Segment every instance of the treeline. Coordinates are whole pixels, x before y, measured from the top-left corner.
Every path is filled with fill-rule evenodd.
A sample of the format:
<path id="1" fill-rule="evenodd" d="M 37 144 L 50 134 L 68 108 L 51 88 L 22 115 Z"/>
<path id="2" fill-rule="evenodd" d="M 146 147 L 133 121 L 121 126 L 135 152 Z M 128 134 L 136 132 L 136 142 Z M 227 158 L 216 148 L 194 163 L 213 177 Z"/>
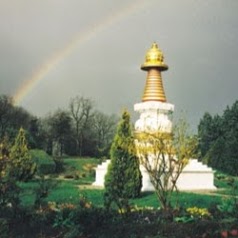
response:
<path id="1" fill-rule="evenodd" d="M 238 100 L 230 107 L 228 106 L 224 111 L 222 115 L 217 115 L 213 116 L 208 113 L 205 113 L 198 126 L 199 145 L 200 157 L 203 162 L 207 163 L 211 167 L 232 175 L 238 175 Z"/>
<path id="2" fill-rule="evenodd" d="M 41 149 L 54 156 L 61 156 L 65 154 L 73 156 L 99 156 L 97 157 L 107 156 L 115 131 L 118 120 L 118 117 L 114 115 L 108 115 L 100 111 L 96 108 L 93 100 L 78 96 L 70 100 L 67 110 L 59 109 L 42 118 L 38 118 L 27 111 L 24 108 L 14 105 L 12 98 L 6 95 L 0 95 L 0 138 L 8 137 L 8 141 L 13 142 L 13 141 L 21 127 L 25 130 L 29 148 L 32 149 Z"/>
<path id="3" fill-rule="evenodd" d="M 97 109 L 92 99 L 77 96 L 71 99 L 67 110 L 59 109 L 42 118 L 38 118 L 23 108 L 14 105 L 12 98 L 6 95 L 0 95 L 0 140 L 8 136 L 8 141 L 13 142 L 21 126 L 25 130 L 29 148 L 32 149 L 42 149 L 51 155 L 58 156 L 66 155 L 75 156 L 92 156 L 100 157 L 107 156 L 109 151 L 119 118 L 114 115 L 108 115 L 98 110 Z M 222 115 L 215 115 L 213 116 L 209 113 L 205 113 L 198 126 L 198 135 L 199 141 L 198 150 L 200 154 L 199 159 L 213 168 L 234 175 L 238 175 L 238 100 L 232 106 L 225 109 Z"/>

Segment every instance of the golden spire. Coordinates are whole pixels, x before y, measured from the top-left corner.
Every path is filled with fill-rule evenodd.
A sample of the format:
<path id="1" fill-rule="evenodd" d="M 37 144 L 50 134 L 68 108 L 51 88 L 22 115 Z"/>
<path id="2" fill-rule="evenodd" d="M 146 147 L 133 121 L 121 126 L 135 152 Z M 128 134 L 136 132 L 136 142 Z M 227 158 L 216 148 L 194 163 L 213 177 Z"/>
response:
<path id="1" fill-rule="evenodd" d="M 164 92 L 161 74 L 161 71 L 167 70 L 168 66 L 164 63 L 164 59 L 162 51 L 159 49 L 156 43 L 153 43 L 151 48 L 147 52 L 144 64 L 142 64 L 141 69 L 147 71 L 148 71 L 145 89 L 144 90 L 144 94 L 142 98 L 142 101 L 157 101 L 166 102 L 166 97 Z"/>

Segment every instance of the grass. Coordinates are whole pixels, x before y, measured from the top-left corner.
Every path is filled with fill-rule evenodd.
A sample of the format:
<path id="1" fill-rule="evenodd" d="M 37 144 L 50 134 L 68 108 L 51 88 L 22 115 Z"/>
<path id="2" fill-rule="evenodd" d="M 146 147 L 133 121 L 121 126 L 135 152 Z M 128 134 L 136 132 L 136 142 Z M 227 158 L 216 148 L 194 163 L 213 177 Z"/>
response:
<path id="1" fill-rule="evenodd" d="M 64 171 L 61 175 L 67 178 L 71 178 L 78 179 L 80 180 L 80 184 L 91 184 L 94 180 L 95 175 L 95 171 L 94 168 L 101 162 L 99 159 L 89 158 L 65 158 L 63 162 L 64 164 Z"/>
<path id="2" fill-rule="evenodd" d="M 85 184 L 90 184 L 94 181 L 95 173 L 94 169 L 100 161 L 100 160 L 92 158 L 64 158 L 63 162 L 64 164 L 64 171 L 58 175 L 46 176 L 46 181 L 55 184 L 52 189 L 49 189 L 49 194 L 45 201 L 54 201 L 60 203 L 70 202 L 75 204 L 79 202 L 80 194 L 85 193 L 85 191 L 80 191 L 79 185 Z M 23 206 L 33 206 L 35 199 L 35 191 L 39 186 L 39 179 L 35 179 L 31 181 L 26 183 L 19 183 L 21 190 L 21 200 Z M 95 204 L 102 204 L 102 191 L 88 191 L 89 198 L 95 200 Z M 99 193 L 100 195 L 96 195 Z"/>
<path id="3" fill-rule="evenodd" d="M 87 170 L 87 165 L 92 165 L 92 167 L 96 167 L 100 162 L 100 160 L 99 159 L 91 158 L 65 158 L 64 161 L 64 165 L 66 166 L 66 170 L 77 170 L 81 171 L 82 170 Z"/>
<path id="4" fill-rule="evenodd" d="M 227 181 L 218 181 L 214 180 L 216 181 L 215 184 L 217 187 L 218 188 L 219 188 L 217 192 L 216 190 L 216 194 L 231 196 L 238 196 L 238 178 L 234 178 L 235 180 L 234 184 L 233 186 L 229 186 L 227 183 Z"/>
<path id="5" fill-rule="evenodd" d="M 32 206 L 34 203 L 35 198 L 34 193 L 35 188 L 36 190 L 37 185 L 37 181 L 33 180 L 35 181 L 27 182 L 22 182 L 18 184 L 21 190 L 20 196 L 21 202 L 23 206 Z"/>
<path id="6" fill-rule="evenodd" d="M 79 199 L 79 190 L 76 184 L 66 181 L 59 181 L 56 187 L 50 192 L 48 198 L 47 196 L 47 201 L 54 201 L 58 203 L 66 203 L 64 202 L 70 203 L 74 203 L 74 204 L 78 203 Z"/>
<path id="7" fill-rule="evenodd" d="M 59 175 L 52 178 L 48 177 L 52 181 L 56 182 L 56 186 L 51 189 L 45 201 L 54 201 L 58 203 L 63 203 L 68 202 L 77 204 L 81 195 L 86 196 L 91 202 L 97 206 L 103 206 L 103 190 L 93 189 L 87 189 L 87 186 L 84 189 L 82 185 L 87 185 L 93 182 L 95 178 L 94 167 L 100 162 L 98 159 L 88 158 L 81 159 L 77 158 L 64 158 L 64 172 Z M 229 195 L 233 192 L 228 185 L 226 179 L 216 179 L 215 182 L 216 186 L 223 189 L 208 195 L 183 192 L 179 193 L 179 197 L 173 194 L 172 199 L 172 204 L 176 206 L 178 204 L 184 207 L 191 207 L 195 206 L 202 207 L 207 207 L 221 202 L 223 195 Z M 39 186 L 39 181 L 36 179 L 27 183 L 20 183 L 20 187 L 22 188 L 21 198 L 23 206 L 30 206 L 34 204 L 35 189 Z M 156 194 L 147 192 L 148 193 L 142 193 L 141 197 L 130 201 L 132 205 L 135 205 L 143 207 L 147 206 L 158 207 L 159 203 Z M 68 175 L 72 175 L 71 179 L 65 179 Z M 238 186 L 238 178 L 235 181 Z"/>
<path id="8" fill-rule="evenodd" d="M 178 196 L 175 192 L 172 196 L 172 205 L 176 206 L 177 205 L 187 208 L 188 207 L 195 207 L 193 206 L 202 207 L 208 207 L 212 205 L 212 204 L 216 204 L 220 202 L 221 201 L 221 197 L 209 195 L 197 194 L 184 192 L 180 192 Z M 157 198 L 155 194 L 153 192 L 147 193 L 142 193 L 142 197 L 132 200 L 132 204 L 143 207 L 150 206 L 155 208 L 159 206 L 159 203 Z"/>
<path id="9" fill-rule="evenodd" d="M 94 166 L 101 162 L 96 159 L 64 158 L 64 171 L 59 174 L 49 175 L 45 176 L 45 182 L 52 186 L 44 202 L 69 203 L 76 204 L 80 204 L 80 196 L 86 197 L 97 208 L 77 210 L 68 214 L 67 211 L 63 213 L 48 212 L 47 210 L 42 213 L 36 212 L 32 207 L 35 201 L 36 191 L 39 186 L 40 178 L 31 181 L 26 183 L 19 183 L 21 190 L 21 196 L 22 206 L 32 209 L 34 215 L 31 217 L 26 217 L 28 221 L 24 219 L 18 220 L 16 224 L 12 223 L 11 231 L 13 231 L 18 227 L 14 234 L 32 234 L 36 237 L 60 237 L 66 231 L 73 232 L 79 232 L 76 234 L 87 234 L 84 236 L 76 236 L 80 237 L 139 237 L 137 238 L 148 237 L 221 237 L 219 236 L 213 236 L 222 229 L 234 229 L 236 220 L 232 217 L 232 220 L 222 220 L 223 215 L 219 218 L 218 213 L 210 220 L 196 220 L 196 222 L 175 222 L 168 217 L 159 210 L 153 211 L 144 209 L 143 212 L 132 213 L 127 217 L 119 216 L 117 212 L 111 214 L 103 208 L 103 189 L 91 189 L 88 185 L 95 181 Z M 232 192 L 226 176 L 215 180 L 215 185 L 224 190 L 208 194 L 203 194 L 182 192 L 177 196 L 175 192 L 172 196 L 172 204 L 175 208 L 178 205 L 183 208 L 194 207 L 213 209 L 218 204 L 222 204 L 224 210 L 226 203 L 222 203 L 223 197 L 228 197 L 224 193 L 231 195 Z M 151 207 L 158 208 L 159 204 L 158 200 L 154 192 L 144 192 L 139 198 L 130 200 L 130 204 L 141 207 Z M 183 219 L 185 209 L 175 210 L 179 214 L 179 218 Z M 31 237 L 33 236 L 18 236 L 8 236 L 11 237 Z M 52 224 L 56 224 L 60 225 L 56 229 Z M 235 177 L 235 183 L 238 184 L 238 180 Z M 29 233 L 29 228 L 31 228 L 31 232 Z M 70 221 L 74 223 L 66 223 Z M 79 228 L 84 229 L 83 232 Z M 66 230 L 67 225 L 69 226 Z"/>
<path id="10" fill-rule="evenodd" d="M 179 204 L 184 207 L 195 207 L 193 206 L 202 207 L 210 207 L 211 205 L 220 203 L 221 199 L 222 198 L 214 195 L 194 194 L 196 193 L 181 192 L 179 196 L 178 197 Z M 175 205 L 176 200 L 176 196 L 174 196 L 172 200 L 173 201 Z"/>
<path id="11" fill-rule="evenodd" d="M 84 196 L 96 206 L 103 206 L 103 197 L 104 189 L 89 189 L 79 188 L 78 180 L 64 180 L 62 181 L 58 181 L 56 187 L 50 191 L 46 201 L 54 201 L 58 203 L 71 203 L 75 204 L 79 203 L 80 196 Z M 185 207 L 191 207 L 195 206 L 200 207 L 208 207 L 212 205 L 220 202 L 222 198 L 219 196 L 206 195 L 182 192 L 178 196 L 174 193 L 172 197 L 172 203 L 174 206 L 179 205 Z M 147 192 L 146 193 L 142 193 L 141 197 L 134 199 L 130 201 L 131 205 L 134 205 L 142 207 L 152 207 L 156 208 L 160 205 L 154 192 Z M 37 186 L 37 181 L 27 183 L 21 183 L 21 187 L 24 191 L 21 197 L 23 205 L 28 206 L 32 206 L 34 203 L 34 190 Z"/>

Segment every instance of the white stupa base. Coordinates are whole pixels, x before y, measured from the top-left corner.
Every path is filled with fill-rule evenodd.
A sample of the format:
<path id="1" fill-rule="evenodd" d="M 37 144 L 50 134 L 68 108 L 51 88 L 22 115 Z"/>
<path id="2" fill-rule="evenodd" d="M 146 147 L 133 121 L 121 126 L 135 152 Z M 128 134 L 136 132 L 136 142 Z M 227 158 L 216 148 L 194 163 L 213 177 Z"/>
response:
<path id="1" fill-rule="evenodd" d="M 177 182 L 177 186 L 179 190 L 215 190 L 216 188 L 214 185 L 214 171 L 206 165 L 203 164 L 196 159 L 191 159 L 185 168 L 184 168 L 182 173 Z"/>
<path id="2" fill-rule="evenodd" d="M 96 175 L 95 182 L 92 184 L 93 186 L 104 187 L 104 182 L 105 176 L 107 172 L 108 165 L 110 164 L 110 160 L 107 160 L 105 161 L 101 164 L 97 166 L 95 170 L 96 170 Z"/>
<path id="3" fill-rule="evenodd" d="M 192 190 L 190 191 L 201 190 L 215 190 L 216 188 L 214 185 L 214 173 L 212 169 L 198 161 L 197 159 L 191 159 L 188 164 L 184 169 L 179 178 L 177 182 L 177 188 L 181 191 Z M 94 183 L 92 185 L 104 188 L 104 180 L 110 160 L 108 160 L 99 165 L 96 169 L 96 179 Z M 154 191 L 154 188 L 150 180 L 150 178 L 145 168 L 141 165 L 140 164 L 140 168 L 142 175 L 142 187 L 141 191 L 145 192 L 146 191 Z"/>
<path id="4" fill-rule="evenodd" d="M 150 180 L 150 179 L 149 175 L 144 167 L 145 166 L 140 165 L 140 169 L 142 176 L 142 186 L 141 190 L 142 192 L 147 191 L 153 191 L 155 190 Z"/>
<path id="5" fill-rule="evenodd" d="M 178 190 L 182 191 L 186 191 L 191 190 L 191 191 L 200 190 L 215 190 L 216 188 L 214 185 L 214 174 L 213 170 L 206 165 L 203 164 L 196 159 L 191 159 L 180 175 L 176 183 Z M 150 181 L 149 175 L 148 174 L 146 170 L 143 166 L 140 166 L 141 174 L 142 172 L 143 182 L 142 191 L 154 191 L 154 188 Z"/>

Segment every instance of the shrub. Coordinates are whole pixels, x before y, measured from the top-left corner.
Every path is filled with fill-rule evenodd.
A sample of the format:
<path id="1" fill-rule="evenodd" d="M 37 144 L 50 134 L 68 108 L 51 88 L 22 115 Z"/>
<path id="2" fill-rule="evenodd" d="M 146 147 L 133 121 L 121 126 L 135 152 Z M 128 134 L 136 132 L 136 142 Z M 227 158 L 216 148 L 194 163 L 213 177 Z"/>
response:
<path id="1" fill-rule="evenodd" d="M 64 177 L 66 179 L 74 179 L 75 177 L 75 175 L 73 174 L 65 174 Z"/>
<path id="2" fill-rule="evenodd" d="M 187 208 L 186 210 L 192 217 L 199 218 L 207 218 L 211 216 L 211 215 L 207 209 L 206 208 L 190 207 L 191 208 Z"/>
<path id="3" fill-rule="evenodd" d="M 0 233 L 2 238 L 5 238 L 9 237 L 9 227 L 7 219 L 3 218 L 0 218 Z"/>
<path id="4" fill-rule="evenodd" d="M 8 140 L 9 139 L 5 138 L 0 142 L 0 215 L 5 212 L 6 207 L 9 206 L 13 208 L 16 208 L 19 202 L 19 189 L 14 178 L 10 176 L 9 175 L 8 169 L 11 169 L 11 162 L 12 162 L 9 157 L 9 147 Z"/>
<path id="5" fill-rule="evenodd" d="M 134 143 L 134 139 L 132 135 L 132 131 L 130 121 L 130 116 L 128 112 L 124 111 L 122 115 L 122 118 L 118 125 L 117 132 L 115 136 L 110 150 L 111 160 L 107 173 L 105 177 L 105 193 L 104 197 L 106 207 L 110 208 L 112 203 L 115 203 L 120 209 L 129 208 L 128 202 L 129 198 L 134 198 L 139 196 L 142 185 L 142 176 L 140 172 L 139 165 L 139 161 L 136 155 L 135 147 Z"/>
<path id="6" fill-rule="evenodd" d="M 35 150 L 31 150 L 30 153 L 32 157 L 34 162 L 36 163 L 37 167 L 37 173 L 39 174 L 43 174 L 43 175 L 55 173 L 56 169 L 56 166 L 54 161 L 45 151 L 36 149 Z"/>
<path id="7" fill-rule="evenodd" d="M 36 208 L 39 207 L 40 207 L 46 203 L 46 199 L 51 191 L 57 186 L 57 181 L 50 180 L 45 179 L 44 175 L 43 177 L 42 175 L 41 177 L 38 181 L 38 185 L 35 189 L 35 200 L 34 204 Z"/>
<path id="8" fill-rule="evenodd" d="M 78 206 L 76 209 L 72 210 L 68 217 L 64 217 L 64 224 L 66 223 L 71 225 L 72 226 L 67 228 L 69 228 L 67 233 L 66 233 L 65 237 L 82 237 L 82 235 L 85 235 L 85 237 L 102 237 L 98 234 L 102 227 L 112 226 L 116 220 L 121 219 L 121 217 L 117 212 L 112 210 L 108 211 L 103 208 L 95 207 L 94 206 L 88 207 L 84 207 Z M 89 236 L 92 234 L 96 234 L 99 236 Z M 114 237 L 110 235 L 111 236 L 104 236 L 107 237 Z"/>
<path id="9" fill-rule="evenodd" d="M 55 157 L 53 158 L 55 165 L 55 172 L 58 173 L 65 171 L 64 170 L 64 162 L 62 157 Z"/>
<path id="10" fill-rule="evenodd" d="M 36 171 L 36 163 L 33 161 L 28 149 L 25 134 L 24 128 L 20 128 L 19 132 L 15 140 L 13 147 L 11 148 L 10 155 L 11 164 L 9 167 L 9 173 L 10 177 L 14 178 L 19 181 L 27 181 L 33 177 Z"/>
<path id="11" fill-rule="evenodd" d="M 10 178 L 11 177 L 5 177 L 0 180 L 0 213 L 1 213 L 3 208 L 3 210 L 8 206 L 12 207 L 10 208 L 15 208 L 18 206 L 19 202 L 19 192 L 20 192 L 19 188 L 16 184 L 15 180 Z"/>
<path id="12" fill-rule="evenodd" d="M 88 171 L 87 172 L 89 175 L 94 177 L 95 175 L 95 165 L 93 164 L 88 163 L 84 165 L 83 168 L 84 171 Z M 86 175 L 84 172 L 84 177 L 86 177 Z"/>

